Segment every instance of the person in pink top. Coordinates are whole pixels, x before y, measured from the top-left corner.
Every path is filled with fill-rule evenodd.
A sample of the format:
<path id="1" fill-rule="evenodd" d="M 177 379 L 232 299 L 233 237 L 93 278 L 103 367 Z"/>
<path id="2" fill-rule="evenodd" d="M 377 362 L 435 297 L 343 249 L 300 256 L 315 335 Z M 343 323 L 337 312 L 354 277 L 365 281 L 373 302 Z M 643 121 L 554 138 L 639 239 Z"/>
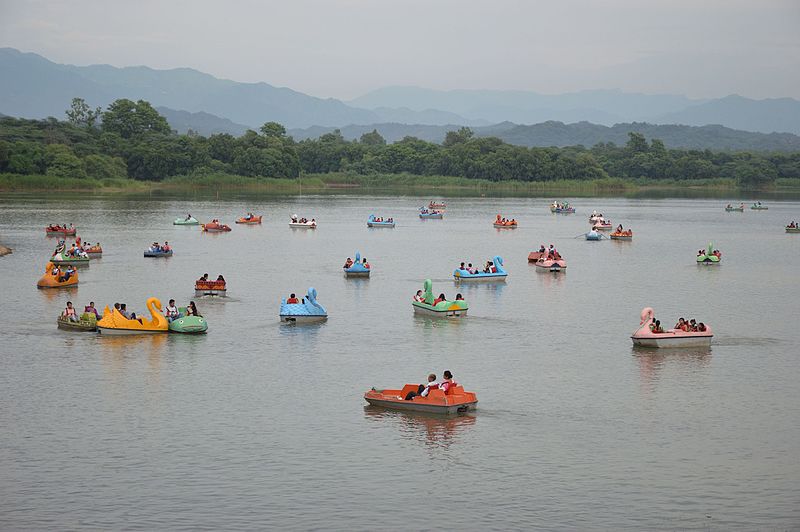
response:
<path id="1" fill-rule="evenodd" d="M 447 394 L 449 390 L 456 387 L 457 383 L 453 379 L 453 375 L 449 370 L 445 370 L 443 374 L 444 378 L 439 385 L 439 389 L 440 388 Z"/>

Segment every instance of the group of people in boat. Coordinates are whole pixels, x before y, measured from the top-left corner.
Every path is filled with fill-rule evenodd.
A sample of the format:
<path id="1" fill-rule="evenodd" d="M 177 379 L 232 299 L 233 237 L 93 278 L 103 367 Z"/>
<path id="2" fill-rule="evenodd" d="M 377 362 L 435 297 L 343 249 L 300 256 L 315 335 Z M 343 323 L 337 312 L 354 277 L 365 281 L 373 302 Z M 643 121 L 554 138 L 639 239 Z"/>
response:
<path id="1" fill-rule="evenodd" d="M 163 246 L 156 242 L 155 242 L 148 248 L 148 252 L 155 253 L 166 253 L 172 251 L 171 247 L 166 240 Z"/>
<path id="2" fill-rule="evenodd" d="M 741 202 L 739 207 L 734 207 L 729 203 L 728 205 L 727 203 L 726 209 L 732 209 L 736 208 L 744 210 L 744 204 L 742 203 Z"/>
<path id="3" fill-rule="evenodd" d="M 420 214 L 427 215 L 441 214 L 440 210 L 424 208 L 420 208 Z"/>
<path id="4" fill-rule="evenodd" d="M 712 256 L 716 256 L 717 258 L 721 258 L 721 253 L 718 249 L 714 249 L 711 254 Z M 698 252 L 697 257 L 707 256 L 706 255 L 707 251 L 702 249 L 701 248 Z"/>
<path id="5" fill-rule="evenodd" d="M 349 256 L 343 266 L 343 269 L 347 270 L 354 266 L 354 262 Z M 368 262 L 366 257 L 365 256 L 362 260 L 361 265 L 366 269 L 370 269 L 370 265 Z"/>
<path id="6" fill-rule="evenodd" d="M 64 240 L 60 240 L 59 243 L 54 251 L 53 255 L 63 254 L 66 258 L 89 258 L 86 250 L 79 240 L 71 244 L 70 248 L 67 249 Z"/>
<path id="7" fill-rule="evenodd" d="M 314 218 L 313 218 L 309 221 L 308 219 L 304 217 L 299 218 L 296 214 L 291 216 L 291 223 L 296 223 L 305 224 L 310 223 L 314 224 L 316 223 Z"/>
<path id="8" fill-rule="evenodd" d="M 204 273 L 196 282 L 196 284 L 201 284 L 220 285 L 224 287 L 226 283 L 225 279 L 224 279 L 223 275 L 219 274 L 216 280 L 209 279 L 209 273 Z"/>
<path id="9" fill-rule="evenodd" d="M 632 230 L 630 229 L 625 230 L 622 224 L 619 224 L 613 234 L 617 236 L 632 236 Z"/>
<path id="10" fill-rule="evenodd" d="M 547 249 L 544 244 L 541 244 L 538 251 L 541 255 L 541 258 L 545 260 L 561 260 L 562 258 L 560 254 L 552 243 Z"/>
<path id="11" fill-rule="evenodd" d="M 555 201 L 551 204 L 552 208 L 557 209 L 566 210 L 571 208 L 569 202 L 561 202 Z"/>
<path id="12" fill-rule="evenodd" d="M 797 222 L 793 221 L 791 223 L 786 226 L 786 228 L 792 229 L 796 229 L 800 227 L 800 226 L 798 226 Z"/>
<path id="13" fill-rule="evenodd" d="M 66 231 L 73 232 L 75 229 L 74 224 L 69 224 L 69 226 L 66 224 L 59 225 L 57 224 L 49 224 L 47 229 L 52 232 L 62 232 Z"/>
<path id="14" fill-rule="evenodd" d="M 443 379 L 439 382 L 435 373 L 429 373 L 426 384 L 420 384 L 416 392 L 410 391 L 404 398 L 404 400 L 412 400 L 415 396 L 427 397 L 432 389 L 442 389 L 447 394 L 450 389 L 459 385 L 454 380 L 451 371 L 445 370 L 443 373 Z"/>
<path id="15" fill-rule="evenodd" d="M 69 301 L 66 303 L 66 307 L 61 314 L 61 318 L 65 319 L 72 322 L 76 322 L 80 321 L 79 317 L 76 310 L 73 306 L 73 302 Z M 84 307 L 84 314 L 93 314 L 96 320 L 100 318 L 98 311 L 95 307 L 95 303 L 93 301 Z"/>
<path id="16" fill-rule="evenodd" d="M 496 214 L 496 219 L 494 223 L 500 225 L 517 225 L 517 223 L 515 219 L 514 218 L 510 219 L 503 217 L 502 218 L 500 214 Z"/>
<path id="17" fill-rule="evenodd" d="M 62 283 L 68 281 L 76 272 L 75 268 L 69 263 L 63 271 L 58 265 L 54 265 L 50 273 L 56 278 L 58 282 Z"/>
<path id="18" fill-rule="evenodd" d="M 184 316 L 176 304 L 174 299 L 170 299 L 164 311 L 164 315 L 169 323 Z M 202 315 L 198 311 L 194 301 L 190 301 L 186 308 L 186 316 L 194 316 L 201 317 Z M 135 312 L 132 319 L 135 319 Z"/>
<path id="19" fill-rule="evenodd" d="M 707 328 L 703 322 L 697 323 L 695 319 L 685 320 L 682 316 L 675 325 L 672 331 L 693 332 L 706 332 Z M 650 331 L 653 333 L 663 333 L 665 332 L 661 324 L 661 322 L 653 317 L 649 326 Z"/>
<path id="20" fill-rule="evenodd" d="M 373 222 L 382 223 L 394 223 L 392 217 L 385 219 L 382 217 L 377 217 L 372 220 Z"/>
<path id="21" fill-rule="evenodd" d="M 425 303 L 425 299 L 423 290 L 418 290 L 413 297 L 413 301 L 423 303 Z M 446 297 L 444 293 L 440 293 L 438 297 L 433 300 L 432 306 L 436 306 L 439 302 L 447 301 Z M 462 293 L 457 293 L 455 301 L 463 301 L 464 299 Z"/>
<path id="22" fill-rule="evenodd" d="M 468 263 L 465 267 L 465 262 L 461 262 L 458 268 L 458 270 L 466 272 L 470 274 L 487 273 L 497 273 L 497 268 L 493 261 L 486 261 L 486 262 L 482 271 L 472 265 L 472 263 Z"/>
<path id="23" fill-rule="evenodd" d="M 256 217 L 253 212 L 248 212 L 246 216 L 243 217 L 244 220 L 249 221 L 255 218 Z"/>

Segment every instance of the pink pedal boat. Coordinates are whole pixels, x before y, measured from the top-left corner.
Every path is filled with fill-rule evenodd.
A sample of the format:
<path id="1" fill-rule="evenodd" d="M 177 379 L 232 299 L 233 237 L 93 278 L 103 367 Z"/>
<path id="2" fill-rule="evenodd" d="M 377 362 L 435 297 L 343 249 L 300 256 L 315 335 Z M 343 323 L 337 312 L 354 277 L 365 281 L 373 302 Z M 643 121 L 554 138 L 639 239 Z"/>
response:
<path id="1" fill-rule="evenodd" d="M 639 327 L 633 334 L 631 338 L 635 346 L 663 348 L 686 347 L 709 347 L 713 338 L 713 334 L 710 327 L 706 327 L 706 330 L 701 332 L 686 332 L 679 329 L 669 329 L 659 333 L 655 333 L 649 329 L 654 320 L 654 312 L 652 308 L 648 307 L 642 310 L 641 315 L 641 322 Z"/>
<path id="2" fill-rule="evenodd" d="M 566 262 L 559 254 L 556 258 L 548 258 L 548 252 L 543 253 L 538 251 L 529 253 L 528 258 L 528 263 L 533 262 L 539 271 L 559 272 L 567 267 Z"/>

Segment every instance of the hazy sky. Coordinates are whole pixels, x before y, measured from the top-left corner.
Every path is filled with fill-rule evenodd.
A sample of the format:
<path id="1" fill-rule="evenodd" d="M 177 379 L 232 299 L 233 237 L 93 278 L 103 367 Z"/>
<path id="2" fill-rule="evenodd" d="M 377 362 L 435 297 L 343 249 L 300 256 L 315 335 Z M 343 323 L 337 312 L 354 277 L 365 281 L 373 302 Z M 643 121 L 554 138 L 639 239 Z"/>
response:
<path id="1" fill-rule="evenodd" d="M 0 0 L 0 45 L 38 53 L 54 61 L 81 65 L 105 62 L 117 66 L 145 65 L 157 68 L 192 67 L 220 77 L 241 81 L 262 81 L 324 97 L 350 98 L 385 85 L 415 85 L 441 89 L 464 88 L 517 89 L 554 93 L 599 88 L 614 88 L 651 93 L 680 93 L 695 97 L 714 97 L 735 93 L 756 98 L 790 96 L 800 99 L 800 0 L 557 0 L 535 1 L 513 0 L 230 0 L 220 1 L 198 0 Z"/>

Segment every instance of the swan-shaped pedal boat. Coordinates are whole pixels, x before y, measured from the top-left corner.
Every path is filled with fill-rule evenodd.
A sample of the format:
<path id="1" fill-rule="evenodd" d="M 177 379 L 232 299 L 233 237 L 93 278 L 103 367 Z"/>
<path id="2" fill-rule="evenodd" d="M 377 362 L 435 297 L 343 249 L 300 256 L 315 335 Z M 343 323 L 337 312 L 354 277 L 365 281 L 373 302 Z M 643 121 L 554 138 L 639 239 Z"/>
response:
<path id="1" fill-rule="evenodd" d="M 506 219 L 499 214 L 497 214 L 494 222 L 493 223 L 493 228 L 504 229 L 516 229 L 518 226 L 518 222 L 514 219 Z"/>
<path id="2" fill-rule="evenodd" d="M 428 209 L 421 207 L 419 213 L 419 219 L 443 219 L 443 214 L 440 210 Z"/>
<path id="3" fill-rule="evenodd" d="M 219 296 L 221 297 L 226 296 L 226 282 L 223 280 L 197 280 L 195 283 L 195 297 L 212 296 Z"/>
<path id="4" fill-rule="evenodd" d="M 346 278 L 355 277 L 369 278 L 371 269 L 368 262 L 363 264 L 359 251 L 356 251 L 355 256 L 355 260 L 350 267 L 343 267 Z"/>
<path id="5" fill-rule="evenodd" d="M 660 333 L 655 333 L 650 330 L 650 326 L 654 321 L 654 312 L 652 308 L 648 307 L 641 310 L 641 319 L 639 328 L 632 334 L 631 338 L 635 346 L 663 348 L 684 347 L 706 347 L 710 346 L 713 335 L 710 327 L 706 327 L 706 330 L 702 332 L 686 332 L 679 329 L 670 329 Z"/>
<path id="6" fill-rule="evenodd" d="M 256 216 L 254 215 L 248 218 L 247 216 L 238 218 L 235 222 L 237 224 L 248 224 L 250 225 L 261 224 L 262 220 L 262 215 Z"/>
<path id="7" fill-rule="evenodd" d="M 295 215 L 293 215 L 289 224 L 289 227 L 295 229 L 317 229 L 317 224 L 314 219 L 309 220 L 305 218 L 299 218 Z"/>
<path id="8" fill-rule="evenodd" d="M 721 260 L 721 252 L 715 250 L 712 243 L 709 243 L 705 251 L 703 253 L 702 251 L 696 256 L 696 260 L 697 264 L 708 265 L 718 265 Z"/>
<path id="9" fill-rule="evenodd" d="M 448 301 L 449 300 L 441 301 L 434 305 L 435 298 L 432 292 L 432 280 L 426 279 L 424 283 L 424 288 L 423 301 L 412 300 L 413 311 L 417 314 L 438 317 L 457 317 L 466 316 L 469 307 L 466 301 L 462 300 Z"/>
<path id="10" fill-rule="evenodd" d="M 368 217 L 367 224 L 368 227 L 378 227 L 395 228 L 395 223 L 393 218 L 384 219 L 382 218 L 377 218 L 373 213 Z"/>
<path id="11" fill-rule="evenodd" d="M 458 268 L 454 270 L 453 275 L 455 281 L 460 282 L 487 282 L 496 281 L 501 282 L 506 280 L 507 274 L 503 267 L 503 259 L 499 256 L 494 256 L 492 263 L 492 271 L 486 273 L 479 271 L 476 273 L 471 273 L 467 270 Z"/>
<path id="12" fill-rule="evenodd" d="M 119 311 L 114 308 L 105 307 L 102 317 L 97 323 L 98 332 L 104 335 L 122 335 L 143 334 L 166 333 L 169 331 L 169 324 L 166 318 L 161 313 L 161 304 L 160 300 L 154 297 L 147 298 L 146 304 L 151 316 L 150 320 L 143 317 L 136 319 L 129 319 L 122 315 Z"/>
<path id="13" fill-rule="evenodd" d="M 169 322 L 168 330 L 172 333 L 195 334 L 205 333 L 207 331 L 208 327 L 206 320 L 201 316 L 189 316 L 186 307 L 179 307 L 179 317 Z"/>
<path id="14" fill-rule="evenodd" d="M 63 288 L 77 285 L 79 281 L 77 271 L 70 275 L 69 279 L 63 280 L 59 280 L 59 278 L 63 278 L 63 274 L 56 276 L 51 273 L 56 264 L 51 262 L 47 262 L 45 274 L 41 277 L 37 283 L 37 288 Z"/>
<path id="15" fill-rule="evenodd" d="M 71 227 L 56 225 L 51 225 L 46 227 L 45 228 L 46 234 L 54 236 L 76 236 L 76 227 Z"/>
<path id="16" fill-rule="evenodd" d="M 199 221 L 193 217 L 191 216 L 187 218 L 180 218 L 176 219 L 173 221 L 173 225 L 183 225 L 190 226 L 199 225 Z"/>
<path id="17" fill-rule="evenodd" d="M 216 220 L 213 221 L 206 224 L 201 224 L 201 230 L 204 232 L 228 232 L 232 230 L 230 226 L 223 224 Z"/>
<path id="18" fill-rule="evenodd" d="M 316 300 L 317 293 L 315 288 L 310 287 L 306 296 L 300 300 L 300 303 L 287 303 L 285 298 L 282 300 L 280 310 L 280 319 L 282 322 L 295 323 L 302 323 L 317 322 L 326 320 L 328 316 L 327 311 Z"/>
<path id="19" fill-rule="evenodd" d="M 432 389 L 425 398 L 417 394 L 410 400 L 405 400 L 409 393 L 418 391 L 419 385 L 407 384 L 401 389 L 389 389 L 377 390 L 373 388 L 364 394 L 364 399 L 371 405 L 391 409 L 450 415 L 475 409 L 478 401 L 476 394 L 472 392 L 466 392 L 461 385 L 452 386 L 446 393 L 441 389 Z"/>
<path id="20" fill-rule="evenodd" d="M 65 265 L 72 265 L 76 267 L 84 266 L 88 266 L 90 262 L 90 259 L 88 255 L 84 256 L 70 256 L 65 249 L 57 252 L 49 259 L 52 263 L 60 266 Z"/>
<path id="21" fill-rule="evenodd" d="M 97 321 L 96 316 L 92 313 L 83 312 L 80 316 L 78 321 L 72 321 L 63 315 L 58 317 L 57 322 L 58 329 L 83 332 L 93 332 L 97 330 Z"/>
<path id="22" fill-rule="evenodd" d="M 528 254 L 528 263 L 533 262 L 539 272 L 540 271 L 559 272 L 567 267 L 566 261 L 556 251 L 556 255 L 551 257 L 549 252 L 536 251 Z"/>

